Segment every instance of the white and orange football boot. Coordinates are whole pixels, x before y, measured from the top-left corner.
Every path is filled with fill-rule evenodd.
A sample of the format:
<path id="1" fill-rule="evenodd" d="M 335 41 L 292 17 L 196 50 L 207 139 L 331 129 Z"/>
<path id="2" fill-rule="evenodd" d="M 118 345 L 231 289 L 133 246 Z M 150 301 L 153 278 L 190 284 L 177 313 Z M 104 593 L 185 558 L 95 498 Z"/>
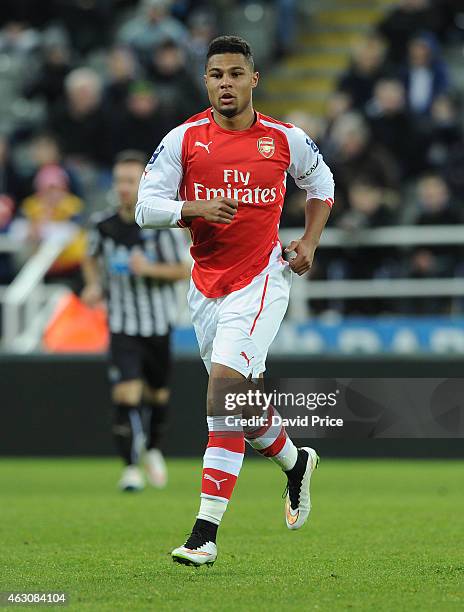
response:
<path id="1" fill-rule="evenodd" d="M 313 471 L 318 467 L 319 461 L 319 457 L 314 449 L 308 447 L 298 448 L 298 457 L 296 466 L 286 473 L 288 479 L 285 498 L 285 518 L 288 529 L 293 530 L 301 528 L 307 520 L 311 510 L 310 491 L 310 482 Z"/>
<path id="2" fill-rule="evenodd" d="M 216 543 L 205 539 L 202 535 L 194 531 L 190 536 L 184 545 L 173 550 L 171 554 L 174 562 L 186 565 L 194 566 L 198 567 L 203 565 L 212 566 L 217 558 L 217 548 Z"/>

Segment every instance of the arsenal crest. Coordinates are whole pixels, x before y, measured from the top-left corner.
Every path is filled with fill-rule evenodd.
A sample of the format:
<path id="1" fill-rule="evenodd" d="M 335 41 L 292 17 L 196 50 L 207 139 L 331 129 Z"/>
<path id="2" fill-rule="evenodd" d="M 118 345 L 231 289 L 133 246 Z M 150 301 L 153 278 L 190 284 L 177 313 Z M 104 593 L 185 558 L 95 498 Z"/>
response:
<path id="1" fill-rule="evenodd" d="M 266 158 L 272 157 L 275 151 L 274 139 L 270 137 L 263 137 L 259 139 L 258 138 L 257 143 L 258 151 Z"/>

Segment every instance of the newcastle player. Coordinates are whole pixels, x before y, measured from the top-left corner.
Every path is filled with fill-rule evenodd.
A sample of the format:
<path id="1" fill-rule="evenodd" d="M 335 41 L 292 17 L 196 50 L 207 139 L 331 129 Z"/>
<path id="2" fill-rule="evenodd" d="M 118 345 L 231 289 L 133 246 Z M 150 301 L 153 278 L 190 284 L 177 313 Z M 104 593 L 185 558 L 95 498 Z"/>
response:
<path id="1" fill-rule="evenodd" d="M 85 285 L 82 294 L 83 301 L 92 306 L 106 297 L 108 305 L 108 318 L 111 335 L 110 350 L 110 377 L 113 383 L 112 396 L 114 407 L 113 434 L 121 457 L 126 464 L 119 485 L 122 490 L 141 490 L 144 486 L 144 478 L 139 465 L 141 451 L 145 442 L 144 462 L 148 479 L 153 486 L 164 487 L 167 480 L 166 466 L 160 448 L 160 439 L 165 426 L 169 401 L 170 333 L 175 314 L 175 300 L 174 283 L 189 277 L 190 267 L 186 262 L 186 243 L 182 232 L 168 229 L 141 231 L 134 219 L 138 185 L 146 163 L 145 155 L 136 151 L 126 151 L 119 154 L 114 167 L 113 180 L 119 207 L 94 216 L 89 235 L 88 255 L 83 265 Z"/>

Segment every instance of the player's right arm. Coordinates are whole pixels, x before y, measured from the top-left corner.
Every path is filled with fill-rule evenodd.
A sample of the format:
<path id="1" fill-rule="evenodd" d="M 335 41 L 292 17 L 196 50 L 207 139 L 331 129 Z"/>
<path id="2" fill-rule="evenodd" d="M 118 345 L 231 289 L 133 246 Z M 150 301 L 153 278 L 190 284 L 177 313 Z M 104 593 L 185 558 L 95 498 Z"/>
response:
<path id="1" fill-rule="evenodd" d="M 97 226 L 95 225 L 88 231 L 87 242 L 87 253 L 81 265 L 84 283 L 83 289 L 81 293 L 81 300 L 89 306 L 93 306 L 102 301 L 104 294 L 102 286 L 101 272 L 98 257 L 101 250 L 101 237 Z"/>
<path id="2" fill-rule="evenodd" d="M 212 200 L 180 201 L 178 197 L 183 175 L 182 154 L 182 142 L 186 129 L 186 123 L 169 132 L 152 155 L 146 167 L 140 183 L 135 215 L 136 222 L 142 228 L 153 228 L 184 227 L 195 218 L 201 217 L 210 222 L 226 224 L 231 223 L 237 211 L 238 201 L 228 198 L 216 198 Z"/>
<path id="3" fill-rule="evenodd" d="M 182 220 L 188 223 L 197 217 L 201 217 L 210 222 L 225 224 L 230 224 L 233 220 L 238 208 L 239 201 L 229 198 L 219 197 L 211 200 L 203 200 L 185 201 L 182 210 Z"/>
<path id="4" fill-rule="evenodd" d="M 103 300 L 103 291 L 101 283 L 98 260 L 95 258 L 87 255 L 82 262 L 82 271 L 85 283 L 81 293 L 81 300 L 89 306 L 94 306 Z"/>

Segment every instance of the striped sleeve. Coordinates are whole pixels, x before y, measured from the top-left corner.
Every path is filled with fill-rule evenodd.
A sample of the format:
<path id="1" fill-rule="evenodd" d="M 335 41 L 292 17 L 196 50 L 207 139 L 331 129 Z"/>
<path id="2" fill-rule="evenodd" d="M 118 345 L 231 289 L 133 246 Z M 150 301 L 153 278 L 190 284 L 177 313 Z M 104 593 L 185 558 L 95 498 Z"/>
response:
<path id="1" fill-rule="evenodd" d="M 172 229 L 168 229 L 164 230 L 160 230 L 158 240 L 163 261 L 170 263 L 178 263 L 183 262 L 190 263 L 191 261 L 190 255 L 185 233 Z"/>

